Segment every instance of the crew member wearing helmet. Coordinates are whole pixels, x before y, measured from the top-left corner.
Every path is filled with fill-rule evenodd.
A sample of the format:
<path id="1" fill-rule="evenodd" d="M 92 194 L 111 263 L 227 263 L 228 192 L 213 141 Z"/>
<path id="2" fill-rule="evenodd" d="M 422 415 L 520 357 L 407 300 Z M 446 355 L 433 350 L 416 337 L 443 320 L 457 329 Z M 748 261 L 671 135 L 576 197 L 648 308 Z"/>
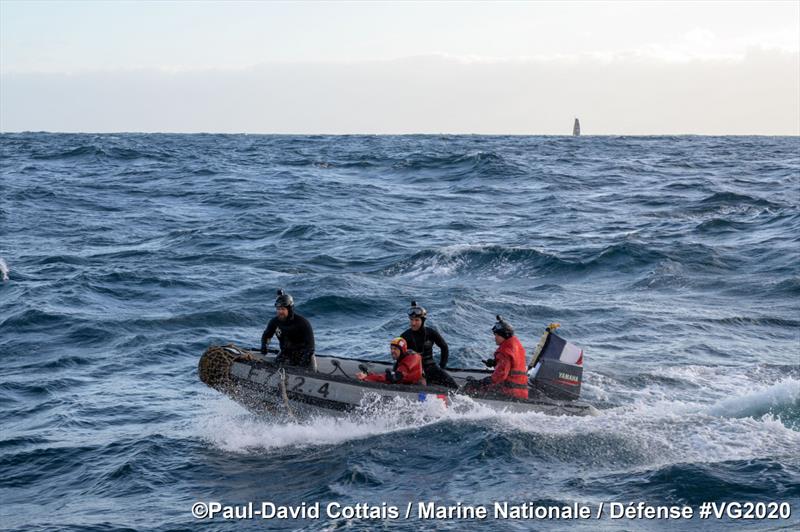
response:
<path id="1" fill-rule="evenodd" d="M 294 301 L 292 296 L 279 289 L 275 300 L 276 316 L 270 320 L 262 335 L 261 342 L 261 353 L 266 354 L 268 345 L 274 335 L 278 336 L 280 351 L 276 359 L 276 363 L 304 367 L 314 369 L 314 354 L 315 346 L 313 330 L 308 320 L 294 311 Z"/>
<path id="2" fill-rule="evenodd" d="M 406 342 L 403 338 L 399 337 L 393 339 L 390 343 L 391 356 L 396 361 L 392 369 L 386 369 L 385 374 L 369 374 L 361 372 L 357 373 L 356 377 L 361 380 L 394 384 L 416 384 L 425 385 L 425 379 L 422 372 L 421 355 L 414 353 L 408 351 Z"/>
<path id="3" fill-rule="evenodd" d="M 497 348 L 492 359 L 488 359 L 483 362 L 488 366 L 495 369 L 491 376 L 479 381 L 471 381 L 464 389 L 470 393 L 485 394 L 500 394 L 520 399 L 528 399 L 528 386 L 526 352 L 515 334 L 512 326 L 498 315 L 492 330 Z"/>
<path id="4" fill-rule="evenodd" d="M 412 301 L 408 313 L 410 328 L 403 332 L 400 336 L 406 340 L 409 350 L 421 354 L 423 369 L 428 385 L 438 385 L 457 389 L 458 385 L 445 370 L 449 354 L 449 347 L 438 331 L 425 325 L 427 314 L 426 309 L 418 305 L 416 301 Z M 439 347 L 440 353 L 440 365 L 436 365 L 433 354 L 433 344 Z"/>

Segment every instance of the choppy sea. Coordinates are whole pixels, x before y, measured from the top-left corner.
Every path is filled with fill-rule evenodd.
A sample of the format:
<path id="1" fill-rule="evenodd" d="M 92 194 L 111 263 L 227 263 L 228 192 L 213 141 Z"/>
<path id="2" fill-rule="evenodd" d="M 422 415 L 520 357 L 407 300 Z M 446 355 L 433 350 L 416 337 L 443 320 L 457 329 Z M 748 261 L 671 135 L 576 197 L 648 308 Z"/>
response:
<path id="1" fill-rule="evenodd" d="M 0 528 L 7 530 L 375 530 L 562 530 L 568 527 L 617 530 L 790 529 L 800 524 L 800 143 L 797 137 L 293 136 L 133 134 L 109 135 L 24 133 L 0 135 L 0 260 L 0 410 Z M 576 418 L 496 412 L 479 407 L 431 412 L 418 405 L 301 421 L 258 417 L 198 381 L 197 359 L 210 343 L 257 344 L 280 287 L 290 292 L 315 329 L 318 353 L 386 359 L 388 340 L 406 328 L 405 310 L 414 298 L 451 345 L 451 366 L 476 366 L 494 350 L 490 328 L 498 312 L 514 325 L 529 351 L 548 322 L 561 322 L 561 335 L 585 349 L 584 398 L 602 412 L 596 417 Z M 356 518 L 195 520 L 190 509 L 196 501 L 290 505 L 395 505 L 404 515 L 408 502 L 484 506 L 499 502 L 552 506 L 638 503 L 694 507 L 694 519 L 460 519 L 360 519 Z M 697 507 L 705 502 L 788 502 L 790 519 L 698 519 Z"/>

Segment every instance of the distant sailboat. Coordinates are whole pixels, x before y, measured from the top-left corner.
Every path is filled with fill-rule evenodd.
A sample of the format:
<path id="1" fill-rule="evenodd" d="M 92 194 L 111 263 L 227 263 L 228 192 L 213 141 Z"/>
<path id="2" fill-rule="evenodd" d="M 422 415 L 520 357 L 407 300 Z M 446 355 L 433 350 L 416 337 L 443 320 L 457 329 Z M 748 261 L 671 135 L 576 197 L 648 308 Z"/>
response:
<path id="1" fill-rule="evenodd" d="M 575 118 L 573 129 L 573 136 L 580 136 L 581 132 L 580 131 L 580 123 L 578 118 Z"/>

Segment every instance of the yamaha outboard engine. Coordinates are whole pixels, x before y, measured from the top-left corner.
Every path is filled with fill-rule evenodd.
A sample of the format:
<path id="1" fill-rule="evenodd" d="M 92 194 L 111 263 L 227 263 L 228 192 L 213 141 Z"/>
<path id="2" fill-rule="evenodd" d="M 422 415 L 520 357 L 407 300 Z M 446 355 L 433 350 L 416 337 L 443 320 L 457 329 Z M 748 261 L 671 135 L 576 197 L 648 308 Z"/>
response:
<path id="1" fill-rule="evenodd" d="M 549 327 L 544 334 L 542 346 L 535 364 L 529 374 L 529 385 L 535 391 L 539 391 L 554 399 L 574 400 L 579 399 L 582 379 L 583 365 L 583 350 L 558 336 Z"/>

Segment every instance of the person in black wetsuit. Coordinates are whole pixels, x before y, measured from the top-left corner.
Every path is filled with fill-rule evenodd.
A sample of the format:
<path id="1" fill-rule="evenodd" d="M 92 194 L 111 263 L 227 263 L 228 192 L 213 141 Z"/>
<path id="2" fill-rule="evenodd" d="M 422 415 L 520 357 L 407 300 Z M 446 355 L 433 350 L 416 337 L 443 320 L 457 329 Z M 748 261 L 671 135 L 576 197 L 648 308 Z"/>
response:
<path id="1" fill-rule="evenodd" d="M 418 353 L 422 356 L 423 371 L 428 385 L 436 385 L 454 388 L 458 388 L 457 384 L 445 370 L 449 354 L 449 347 L 438 331 L 425 325 L 427 310 L 416 304 L 416 301 L 412 301 L 408 313 L 410 324 L 410 328 L 402 333 L 401 337 L 406 340 L 409 350 Z M 440 362 L 438 367 L 433 356 L 433 344 L 440 348 Z"/>
<path id="2" fill-rule="evenodd" d="M 277 297 L 275 301 L 276 315 L 269 322 L 262 335 L 261 342 L 261 353 L 266 354 L 268 345 L 274 335 L 278 336 L 280 352 L 276 358 L 275 363 L 305 367 L 314 370 L 314 354 L 315 346 L 313 330 L 308 320 L 294 311 L 294 302 L 292 296 L 285 293 L 282 289 L 277 291 Z"/>

